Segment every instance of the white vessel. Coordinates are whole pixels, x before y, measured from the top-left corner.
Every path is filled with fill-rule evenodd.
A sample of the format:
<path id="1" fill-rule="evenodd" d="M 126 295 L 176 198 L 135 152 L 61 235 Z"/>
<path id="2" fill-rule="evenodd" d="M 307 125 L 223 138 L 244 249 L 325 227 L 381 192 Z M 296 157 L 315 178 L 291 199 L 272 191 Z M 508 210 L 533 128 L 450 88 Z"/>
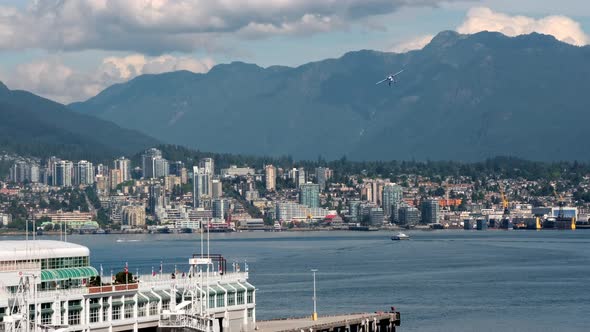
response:
<path id="1" fill-rule="evenodd" d="M 410 238 L 411 237 L 405 234 L 400 232 L 400 233 L 397 234 L 391 237 L 392 240 L 409 240 Z"/>
<path id="2" fill-rule="evenodd" d="M 239 266 L 234 264 L 233 271 L 226 271 L 226 262 L 221 255 L 200 255 L 189 258 L 189 269 L 180 275 L 154 273 L 150 275 L 142 275 L 128 283 L 115 283 L 108 277 L 102 276 L 94 267 L 90 266 L 88 248 L 80 245 L 58 241 L 37 240 L 33 241 L 0 241 L 0 331 L 122 331 L 161 327 L 187 328 L 201 332 L 244 331 L 253 329 L 256 321 L 255 302 L 255 287 L 248 283 L 247 265 L 241 273 Z"/>

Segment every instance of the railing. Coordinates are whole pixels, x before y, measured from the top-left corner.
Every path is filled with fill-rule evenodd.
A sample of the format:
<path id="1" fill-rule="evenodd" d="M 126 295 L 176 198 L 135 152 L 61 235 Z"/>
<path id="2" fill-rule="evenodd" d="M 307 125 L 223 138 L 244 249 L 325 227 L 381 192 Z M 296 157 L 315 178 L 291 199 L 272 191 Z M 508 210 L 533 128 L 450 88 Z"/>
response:
<path id="1" fill-rule="evenodd" d="M 138 283 L 130 283 L 128 284 L 106 285 L 101 286 L 89 287 L 88 289 L 90 294 L 102 293 L 111 292 L 125 291 L 132 290 L 136 290 L 139 288 Z"/>
<path id="2" fill-rule="evenodd" d="M 77 288 L 70 288 L 66 289 L 52 290 L 38 291 L 37 293 L 37 297 L 40 298 L 53 298 L 60 297 L 66 295 L 84 295 L 89 293 L 88 288 L 84 287 L 79 287 Z M 32 294 L 29 295 L 32 296 Z"/>
<path id="3" fill-rule="evenodd" d="M 32 270 L 37 271 L 41 269 L 41 262 L 27 262 L 7 261 L 3 261 L 5 262 L 0 262 L 0 272 L 12 272 L 12 271 L 16 272 L 28 270 Z"/>
<path id="4" fill-rule="evenodd" d="M 206 319 L 201 317 L 184 314 L 171 314 L 163 314 L 160 316 L 159 327 L 169 327 L 186 328 L 199 331 L 204 332 L 208 331 L 209 325 L 209 321 Z"/>
<path id="5" fill-rule="evenodd" d="M 173 278 L 169 275 L 158 275 L 154 276 L 148 275 L 144 275 L 139 278 L 139 289 L 150 289 L 164 286 L 169 287 L 170 285 L 187 286 L 201 281 L 201 275 L 195 275 L 189 278 L 188 275 L 183 276 L 177 276 Z M 247 280 L 248 276 L 248 272 L 234 272 L 221 275 L 217 273 L 209 273 L 209 281 L 212 285 L 218 282 L 227 282 L 227 283 Z M 206 273 L 202 274 L 203 281 L 205 281 Z"/>

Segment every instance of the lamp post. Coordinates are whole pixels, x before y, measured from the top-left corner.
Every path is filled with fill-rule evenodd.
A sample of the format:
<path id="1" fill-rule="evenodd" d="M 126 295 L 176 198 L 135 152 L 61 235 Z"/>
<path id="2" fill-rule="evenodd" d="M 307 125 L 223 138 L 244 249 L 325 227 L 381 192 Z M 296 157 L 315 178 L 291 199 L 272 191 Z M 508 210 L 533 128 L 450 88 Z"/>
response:
<path id="1" fill-rule="evenodd" d="M 316 272 L 319 270 L 315 269 L 310 270 L 313 274 L 313 310 L 312 319 L 313 321 L 317 321 L 318 318 L 317 313 L 317 306 L 316 287 Z"/>

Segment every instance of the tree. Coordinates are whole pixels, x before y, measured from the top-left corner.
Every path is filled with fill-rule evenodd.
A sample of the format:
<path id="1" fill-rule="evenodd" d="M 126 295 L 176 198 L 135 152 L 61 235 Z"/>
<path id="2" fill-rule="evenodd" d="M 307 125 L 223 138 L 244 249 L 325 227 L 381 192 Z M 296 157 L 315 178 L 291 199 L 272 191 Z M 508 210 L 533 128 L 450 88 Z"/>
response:
<path id="1" fill-rule="evenodd" d="M 433 192 L 434 196 L 438 196 L 440 197 L 445 196 L 445 192 L 446 193 L 444 188 L 443 187 L 439 187 Z"/>
<path id="2" fill-rule="evenodd" d="M 89 280 L 89 286 L 93 287 L 100 286 L 102 285 L 101 281 L 101 277 L 99 276 L 95 276 L 97 277 L 91 277 Z"/>
<path id="3" fill-rule="evenodd" d="M 115 283 L 121 284 L 134 283 L 133 276 L 134 275 L 130 272 L 127 273 L 123 271 L 119 272 L 118 272 L 115 277 Z"/>

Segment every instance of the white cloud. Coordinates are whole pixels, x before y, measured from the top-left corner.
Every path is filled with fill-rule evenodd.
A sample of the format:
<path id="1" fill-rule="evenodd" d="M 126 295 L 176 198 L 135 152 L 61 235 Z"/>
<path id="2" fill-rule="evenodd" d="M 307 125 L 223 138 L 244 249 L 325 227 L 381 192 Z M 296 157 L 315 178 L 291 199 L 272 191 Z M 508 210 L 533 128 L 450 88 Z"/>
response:
<path id="1" fill-rule="evenodd" d="M 251 22 L 246 26 L 237 31 L 238 35 L 248 38 L 263 38 L 269 35 L 303 35 L 318 32 L 327 32 L 346 25 L 340 18 L 333 16 L 323 16 L 319 15 L 305 14 L 299 20 L 291 22 L 284 22 L 279 24 L 269 23 L 264 24 Z"/>
<path id="2" fill-rule="evenodd" d="M 470 34 L 482 31 L 491 31 L 500 32 L 508 36 L 514 36 L 536 32 L 551 35 L 560 41 L 579 46 L 588 44 L 590 39 L 582 29 L 579 23 L 568 17 L 564 16 L 548 16 L 540 19 L 536 19 L 525 16 L 513 16 L 506 14 L 492 11 L 491 9 L 483 7 L 469 9 L 466 20 L 456 29 L 460 33 Z"/>
<path id="3" fill-rule="evenodd" d="M 30 4 L 23 9 L 0 7 L 0 49 L 23 49 L 34 48 L 52 50 L 84 50 L 88 49 L 121 50 L 153 54 L 158 54 L 175 51 L 188 52 L 197 49 L 211 49 L 217 47 L 215 41 L 221 36 L 232 35 L 259 38 L 276 35 L 297 35 L 323 32 L 344 27 L 351 23 L 371 16 L 389 14 L 404 6 L 426 6 L 439 4 L 444 0 L 422 0 L 418 1 L 396 0 L 178 0 L 30 0 Z"/>
<path id="4" fill-rule="evenodd" d="M 555 15 L 545 17 L 538 19 L 520 15 L 513 16 L 503 13 L 497 12 L 485 7 L 476 7 L 469 10 L 464 21 L 456 28 L 457 32 L 465 34 L 472 34 L 484 31 L 488 31 L 499 32 L 508 36 L 516 36 L 535 32 L 550 35 L 563 42 L 579 46 L 590 44 L 590 38 L 583 30 L 578 22 L 566 16 Z M 421 49 L 431 41 L 433 37 L 432 35 L 423 35 L 400 43 L 391 48 L 390 51 L 400 53 L 418 49 Z"/>
<path id="5" fill-rule="evenodd" d="M 97 68 L 89 72 L 79 71 L 65 65 L 60 57 L 54 56 L 18 65 L 11 71 L 2 73 L 1 79 L 12 89 L 23 89 L 56 101 L 66 103 L 83 100 L 93 96 L 112 84 L 123 82 L 142 74 L 154 74 L 179 70 L 187 70 L 198 73 L 207 72 L 215 63 L 209 58 L 201 59 L 164 55 L 157 57 L 149 57 L 139 54 L 134 54 L 123 57 L 106 57 Z"/>
<path id="6" fill-rule="evenodd" d="M 393 47 L 390 51 L 398 53 L 404 53 L 413 50 L 418 50 L 423 48 L 431 41 L 434 36 L 432 35 L 422 35 L 424 36 L 419 36 L 404 42 L 398 44 Z"/>

